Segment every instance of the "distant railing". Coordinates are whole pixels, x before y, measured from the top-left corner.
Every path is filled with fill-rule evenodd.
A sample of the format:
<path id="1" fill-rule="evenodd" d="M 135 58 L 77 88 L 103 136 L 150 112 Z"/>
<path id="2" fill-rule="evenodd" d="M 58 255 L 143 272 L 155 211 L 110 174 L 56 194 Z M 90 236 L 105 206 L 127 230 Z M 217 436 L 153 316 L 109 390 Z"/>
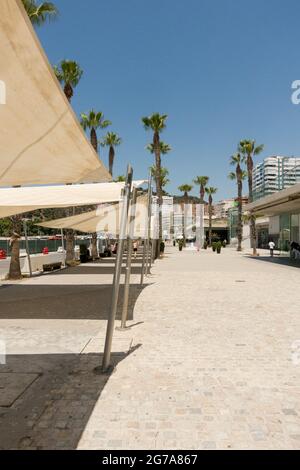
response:
<path id="1" fill-rule="evenodd" d="M 30 254 L 37 254 L 41 253 L 45 247 L 48 247 L 49 252 L 56 252 L 60 246 L 62 248 L 62 241 L 58 239 L 59 240 L 36 239 L 28 239 Z M 0 242 L 0 249 L 6 250 L 7 256 L 10 256 L 11 251 L 9 244 L 9 239 L 5 240 L 1 239 Z M 75 244 L 85 244 L 89 246 L 91 240 L 78 240 Z M 20 249 L 26 251 L 25 240 L 20 240 Z"/>

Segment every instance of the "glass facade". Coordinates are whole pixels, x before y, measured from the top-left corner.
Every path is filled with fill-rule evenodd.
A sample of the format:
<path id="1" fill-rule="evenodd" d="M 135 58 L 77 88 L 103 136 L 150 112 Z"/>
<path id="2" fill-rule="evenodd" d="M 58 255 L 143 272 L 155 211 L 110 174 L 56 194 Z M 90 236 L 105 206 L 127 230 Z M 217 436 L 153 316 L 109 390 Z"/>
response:
<path id="1" fill-rule="evenodd" d="M 295 214 L 284 214 L 280 215 L 280 222 L 279 245 L 279 249 L 283 251 L 290 251 L 290 243 L 294 242 L 299 243 L 300 241 L 300 213 Z"/>

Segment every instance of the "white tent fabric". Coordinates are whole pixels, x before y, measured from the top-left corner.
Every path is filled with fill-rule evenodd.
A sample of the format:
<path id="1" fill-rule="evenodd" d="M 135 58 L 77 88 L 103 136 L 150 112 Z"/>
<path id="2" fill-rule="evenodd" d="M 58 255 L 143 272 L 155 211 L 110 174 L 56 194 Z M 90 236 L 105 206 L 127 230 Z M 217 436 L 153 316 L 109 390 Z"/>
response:
<path id="1" fill-rule="evenodd" d="M 125 183 L 103 183 L 54 186 L 25 187 L 17 188 L 0 188 L 0 218 L 32 211 L 37 209 L 48 208 L 60 208 L 74 206 L 91 205 L 112 202 L 116 202 L 121 200 L 121 193 Z M 143 180 L 133 182 L 135 187 L 138 187 L 145 183 Z"/>
<path id="2" fill-rule="evenodd" d="M 0 0 L 0 166 L 0 186 L 79 183 L 84 182 L 103 182 L 111 180 L 111 176 L 88 141 L 57 80 L 42 48 L 20 0 Z"/>
<path id="3" fill-rule="evenodd" d="M 122 202 L 112 205 L 100 205 L 96 210 L 65 218 L 58 219 L 38 224 L 37 225 L 48 228 L 59 229 L 72 229 L 86 233 L 105 232 L 112 235 L 119 235 L 120 220 L 123 203 Z M 147 238 L 148 227 L 147 220 L 148 209 L 147 208 L 147 197 L 141 196 L 137 200 L 135 217 L 133 231 L 135 237 Z"/>

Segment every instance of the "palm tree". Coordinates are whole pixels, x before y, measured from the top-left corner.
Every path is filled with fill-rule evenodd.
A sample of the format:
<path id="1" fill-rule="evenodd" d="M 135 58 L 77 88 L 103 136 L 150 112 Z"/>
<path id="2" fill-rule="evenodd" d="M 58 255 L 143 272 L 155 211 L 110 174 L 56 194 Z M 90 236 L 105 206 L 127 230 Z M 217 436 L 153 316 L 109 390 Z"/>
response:
<path id="1" fill-rule="evenodd" d="M 242 202 L 243 180 L 247 177 L 247 173 L 243 170 L 241 166 L 245 161 L 245 157 L 240 154 L 241 153 L 236 153 L 231 157 L 230 162 L 231 165 L 235 166 L 235 172 L 231 172 L 229 175 L 229 178 L 236 181 L 238 188 L 238 217 L 237 232 L 238 244 L 237 251 L 242 251 L 243 226 L 242 215 Z"/>
<path id="2" fill-rule="evenodd" d="M 184 194 L 184 202 L 183 221 L 183 243 L 185 247 L 186 245 L 186 236 L 185 232 L 186 216 L 186 211 L 189 200 L 189 198 L 188 193 L 192 191 L 193 187 L 193 186 L 188 184 L 184 184 L 178 187 L 179 191 L 183 192 Z"/>
<path id="3" fill-rule="evenodd" d="M 123 175 L 121 175 L 117 177 L 114 181 L 115 182 L 124 182 L 126 181 L 126 177 Z"/>
<path id="4" fill-rule="evenodd" d="M 249 197 L 249 203 L 253 202 L 253 166 L 254 168 L 253 156 L 259 155 L 264 149 L 264 145 L 263 144 L 256 146 L 255 140 L 243 140 L 239 142 L 238 150 L 246 159 L 248 179 Z M 253 255 L 256 256 L 257 254 L 257 247 L 256 249 L 257 241 L 256 224 L 256 220 L 254 215 L 250 215 L 250 232 L 251 246 L 253 250 Z"/>
<path id="5" fill-rule="evenodd" d="M 54 71 L 56 76 L 59 81 L 64 87 L 64 91 L 65 95 L 70 103 L 74 93 L 74 89 L 78 84 L 83 74 L 82 70 L 77 62 L 68 60 L 62 60 L 58 66 L 54 66 Z M 73 262 L 75 257 L 74 249 L 75 243 L 75 232 L 71 229 L 66 230 L 66 263 L 69 264 Z M 75 208 L 67 209 L 66 216 L 75 215 Z"/>
<path id="6" fill-rule="evenodd" d="M 39 26 L 43 24 L 47 21 L 53 20 L 58 16 L 58 11 L 55 5 L 51 2 L 43 2 L 39 4 L 34 0 L 22 0 L 25 9 L 33 25 Z"/>
<path id="7" fill-rule="evenodd" d="M 90 129 L 90 140 L 93 147 L 98 154 L 98 139 L 96 130 L 99 128 L 103 129 L 111 125 L 110 121 L 104 119 L 104 114 L 101 112 L 95 112 L 93 109 L 86 114 L 84 113 L 81 114 L 81 124 L 84 130 Z"/>
<path id="8" fill-rule="evenodd" d="M 194 184 L 201 186 L 200 187 L 200 204 L 204 204 L 205 189 L 209 181 L 209 177 L 207 176 L 197 176 L 194 180 Z"/>
<path id="9" fill-rule="evenodd" d="M 167 115 L 162 115 L 158 113 L 154 113 L 148 117 L 143 117 L 142 120 L 145 130 L 149 130 L 153 131 L 153 151 L 155 155 L 156 177 L 156 190 L 158 199 L 159 213 L 159 242 L 157 246 L 157 255 L 159 255 L 160 245 L 162 238 L 162 197 L 163 197 L 160 177 L 161 173 L 161 154 L 160 135 L 162 131 L 166 128 Z"/>
<path id="10" fill-rule="evenodd" d="M 103 129 L 107 127 L 112 123 L 108 120 L 105 120 L 102 112 L 96 112 L 92 109 L 88 114 L 82 113 L 81 116 L 81 124 L 84 130 L 90 129 L 90 141 L 96 153 L 98 153 L 98 139 L 96 130 L 99 128 Z M 93 232 L 92 237 L 92 256 L 93 260 L 97 257 L 97 234 Z"/>
<path id="11" fill-rule="evenodd" d="M 68 60 L 62 60 L 58 66 L 54 66 L 54 71 L 56 76 L 59 81 L 64 87 L 64 93 L 70 103 L 74 93 L 74 89 L 78 84 L 82 78 L 83 72 L 78 63 L 74 61 Z"/>
<path id="12" fill-rule="evenodd" d="M 160 144 L 160 151 L 161 155 L 165 155 L 171 151 L 172 149 L 169 144 L 163 143 L 165 142 L 160 141 L 159 146 Z M 151 143 L 147 145 L 146 149 L 150 151 L 153 155 L 155 152 L 155 151 L 153 143 Z"/>
<path id="13" fill-rule="evenodd" d="M 169 174 L 169 170 L 167 168 L 163 167 L 161 167 L 161 177 L 160 175 L 162 191 L 164 195 L 166 194 L 164 190 L 165 186 L 171 181 L 168 178 Z M 151 167 L 151 172 L 152 176 L 156 179 L 156 166 L 154 165 L 152 166 Z"/>
<path id="14" fill-rule="evenodd" d="M 189 200 L 188 197 L 189 197 L 188 193 L 192 191 L 193 187 L 193 186 L 188 184 L 184 184 L 178 187 L 178 189 L 179 191 L 184 193 L 184 200 L 185 204 L 188 204 Z"/>
<path id="15" fill-rule="evenodd" d="M 104 138 L 102 143 L 101 144 L 104 148 L 104 146 L 108 146 L 109 148 L 109 171 L 111 175 L 112 177 L 113 175 L 113 167 L 115 155 L 115 147 L 120 145 L 122 143 L 122 139 L 115 133 L 111 132 L 108 132 Z"/>
<path id="16" fill-rule="evenodd" d="M 209 197 L 208 201 L 209 215 L 209 244 L 211 247 L 212 243 L 212 221 L 213 203 L 213 196 L 217 191 L 218 189 L 214 187 L 206 187 L 205 190 L 206 193 Z"/>

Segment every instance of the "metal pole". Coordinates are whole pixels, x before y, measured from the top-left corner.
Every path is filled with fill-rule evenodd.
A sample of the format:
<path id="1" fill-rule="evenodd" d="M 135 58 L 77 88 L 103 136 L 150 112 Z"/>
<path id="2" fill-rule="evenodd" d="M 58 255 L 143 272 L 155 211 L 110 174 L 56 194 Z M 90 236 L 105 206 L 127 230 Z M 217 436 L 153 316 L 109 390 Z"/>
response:
<path id="1" fill-rule="evenodd" d="M 134 226 L 136 210 L 137 194 L 137 190 L 135 187 L 133 190 L 130 211 L 129 227 L 129 231 L 127 241 L 127 261 L 125 278 L 124 293 L 123 307 L 122 311 L 121 326 L 121 330 L 126 329 L 126 323 L 128 315 L 129 291 L 130 287 L 131 265 L 133 247 L 132 243 L 134 235 Z"/>
<path id="2" fill-rule="evenodd" d="M 117 311 L 119 292 L 120 281 L 124 244 L 124 238 L 125 238 L 128 215 L 129 203 L 131 191 L 133 171 L 130 164 L 127 169 L 127 173 L 126 182 L 124 190 L 122 214 L 121 219 L 119 235 L 119 243 L 117 253 L 113 283 L 111 306 L 107 325 L 105 345 L 102 366 L 102 372 L 107 372 L 110 366 L 111 352 L 113 334 L 115 319 Z"/>
<path id="3" fill-rule="evenodd" d="M 25 243 L 27 255 L 29 268 L 30 277 L 32 277 L 32 270 L 30 254 L 29 247 L 27 232 L 27 226 L 25 218 L 23 221 L 23 225 L 25 238 Z"/>
<path id="4" fill-rule="evenodd" d="M 148 276 L 149 256 L 150 239 L 151 225 L 151 211 L 152 189 L 152 173 L 150 172 L 148 183 L 148 189 L 147 212 L 147 216 L 146 221 L 147 229 L 145 228 L 147 231 L 147 235 L 144 240 L 143 254 L 143 258 L 141 276 L 141 280 L 140 284 L 143 285 L 144 283 L 144 275 Z"/>

